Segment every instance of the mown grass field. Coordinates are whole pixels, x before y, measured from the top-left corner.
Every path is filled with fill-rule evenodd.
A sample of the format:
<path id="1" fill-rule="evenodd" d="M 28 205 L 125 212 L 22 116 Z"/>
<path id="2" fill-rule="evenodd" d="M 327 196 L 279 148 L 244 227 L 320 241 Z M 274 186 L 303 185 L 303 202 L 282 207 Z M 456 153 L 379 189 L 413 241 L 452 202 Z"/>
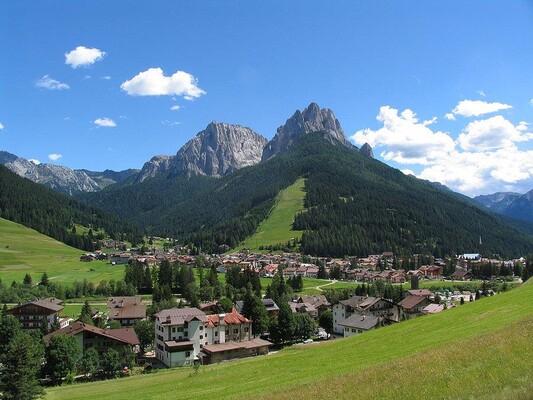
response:
<path id="1" fill-rule="evenodd" d="M 79 258 L 83 251 L 66 245 L 42 234 L 16 223 L 0 218 L 0 278 L 4 282 L 9 283 L 14 280 L 21 282 L 25 274 L 29 273 L 32 277 L 34 282 L 38 282 L 43 272 L 47 272 L 49 279 L 66 284 L 71 284 L 76 280 L 80 281 L 87 279 L 96 284 L 103 280 L 122 279 L 124 275 L 124 266 L 111 266 L 105 261 L 80 262 Z"/>
<path id="2" fill-rule="evenodd" d="M 210 366 L 201 366 L 197 374 L 190 368 L 167 370 L 150 375 L 47 389 L 47 400 L 76 399 L 130 399 L 133 393 L 137 399 L 233 398 L 276 399 L 471 399 L 530 399 L 533 392 L 533 283 L 530 282 L 514 290 L 451 309 L 441 313 L 411 320 L 354 337 L 309 345 L 292 346 L 275 354 Z"/>
<path id="3" fill-rule="evenodd" d="M 304 201 L 305 193 L 304 188 L 305 178 L 300 178 L 293 184 L 280 192 L 277 197 L 276 202 L 268 218 L 261 222 L 255 234 L 245 240 L 238 248 L 231 251 L 232 252 L 244 248 L 248 248 L 255 252 L 260 252 L 259 247 L 262 246 L 275 245 L 279 243 L 286 243 L 293 238 L 300 239 L 302 235 L 303 231 L 296 231 L 292 230 L 292 224 L 296 214 L 304 209 Z"/>

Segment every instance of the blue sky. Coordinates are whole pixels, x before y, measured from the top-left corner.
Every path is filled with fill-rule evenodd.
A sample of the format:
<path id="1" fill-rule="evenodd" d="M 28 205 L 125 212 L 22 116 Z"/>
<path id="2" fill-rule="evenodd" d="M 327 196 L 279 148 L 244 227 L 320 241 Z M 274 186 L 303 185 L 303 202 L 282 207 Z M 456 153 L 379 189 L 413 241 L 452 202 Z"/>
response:
<path id="1" fill-rule="evenodd" d="M 525 1 L 371 2 L 334 1 L 213 2 L 201 1 L 173 2 L 65 2 L 9 1 L 0 2 L 0 148 L 26 158 L 92 170 L 138 168 L 155 154 L 172 154 L 213 120 L 246 125 L 268 138 L 297 109 L 302 109 L 313 101 L 334 111 L 349 138 L 358 143 L 370 140 L 378 159 L 422 178 L 439 181 L 456 190 L 471 195 L 509 189 L 524 192 L 533 188 L 533 118 L 533 3 Z"/>

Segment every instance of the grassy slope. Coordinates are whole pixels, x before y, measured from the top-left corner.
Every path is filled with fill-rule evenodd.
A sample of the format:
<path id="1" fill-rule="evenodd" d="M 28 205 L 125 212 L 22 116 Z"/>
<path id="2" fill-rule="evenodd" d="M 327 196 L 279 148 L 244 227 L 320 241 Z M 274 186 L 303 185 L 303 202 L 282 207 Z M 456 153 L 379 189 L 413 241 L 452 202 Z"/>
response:
<path id="1" fill-rule="evenodd" d="M 248 248 L 254 251 L 258 251 L 259 246 L 275 245 L 279 243 L 285 243 L 293 238 L 301 238 L 303 231 L 296 231 L 292 230 L 292 224 L 296 214 L 304 209 L 304 199 L 305 195 L 304 188 L 305 178 L 300 178 L 293 184 L 280 192 L 277 197 L 276 202 L 272 210 L 267 219 L 261 222 L 255 234 L 245 240 L 238 248 Z"/>
<path id="2" fill-rule="evenodd" d="M 46 271 L 50 279 L 66 284 L 70 284 L 76 280 L 80 281 L 84 279 L 97 283 L 103 280 L 122 279 L 124 275 L 123 266 L 112 267 L 104 261 L 80 262 L 79 258 L 83 251 L 73 248 L 19 224 L 0 218 L 0 277 L 2 281 L 8 283 L 14 280 L 21 281 L 26 273 L 30 273 L 35 283 L 39 280 L 43 272 Z"/>
<path id="3" fill-rule="evenodd" d="M 46 399 L 129 399 L 134 392 L 138 399 L 233 398 L 363 399 L 464 398 L 527 398 L 533 391 L 533 285 L 531 282 L 517 289 L 437 314 L 404 322 L 359 336 L 326 343 L 292 347 L 267 356 L 204 367 L 196 374 L 189 368 L 168 370 L 154 374 L 116 380 L 49 389 Z"/>

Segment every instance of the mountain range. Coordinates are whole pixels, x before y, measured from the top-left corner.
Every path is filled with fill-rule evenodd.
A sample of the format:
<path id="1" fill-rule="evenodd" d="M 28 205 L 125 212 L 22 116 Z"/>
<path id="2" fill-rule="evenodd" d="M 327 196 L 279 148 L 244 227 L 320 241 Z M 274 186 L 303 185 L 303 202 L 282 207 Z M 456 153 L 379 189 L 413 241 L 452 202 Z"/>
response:
<path id="1" fill-rule="evenodd" d="M 101 172 L 96 172 L 85 170 L 73 170 L 67 167 L 52 164 L 42 163 L 25 159 L 4 151 L 0 151 L 0 163 L 18 175 L 55 190 L 59 192 L 71 195 L 81 192 L 93 192 L 98 191 L 111 184 L 124 181 L 133 175 L 138 174 L 139 170 L 131 169 L 119 172 L 108 170 Z"/>
<path id="2" fill-rule="evenodd" d="M 533 222 L 533 189 L 525 194 L 521 194 L 513 192 L 499 192 L 489 195 L 482 195 L 474 198 L 475 201 L 495 212 L 509 217 L 526 221 Z"/>
<path id="3" fill-rule="evenodd" d="M 482 251 L 486 253 L 506 255 L 526 254 L 533 249 L 533 238 L 528 235 L 532 227 L 496 215 L 471 199 L 453 192 L 444 186 L 408 176 L 374 159 L 372 148 L 366 144 L 359 149 L 348 142 L 339 122 L 332 111 L 311 103 L 306 109 L 297 111 L 280 126 L 270 141 L 246 127 L 213 121 L 173 155 L 155 156 L 139 170 L 93 172 L 84 170 L 70 171 L 95 183 L 90 190 L 79 190 L 84 187 L 81 183 L 74 189 L 63 191 L 93 207 L 99 208 L 133 224 L 148 234 L 170 236 L 210 252 L 236 248 L 258 228 L 260 222 L 267 218 L 279 192 L 301 178 L 305 179 L 305 211 L 293 216 L 293 228 L 302 231 L 301 250 L 306 253 L 328 256 L 365 255 L 391 250 L 399 254 L 429 253 L 439 256 L 446 254 Z M 6 166 L 25 165 L 18 172 L 40 170 L 41 166 L 5 153 Z M 483 235 L 483 248 L 479 248 L 479 235 Z M 43 175 L 29 173 L 30 178 Z"/>

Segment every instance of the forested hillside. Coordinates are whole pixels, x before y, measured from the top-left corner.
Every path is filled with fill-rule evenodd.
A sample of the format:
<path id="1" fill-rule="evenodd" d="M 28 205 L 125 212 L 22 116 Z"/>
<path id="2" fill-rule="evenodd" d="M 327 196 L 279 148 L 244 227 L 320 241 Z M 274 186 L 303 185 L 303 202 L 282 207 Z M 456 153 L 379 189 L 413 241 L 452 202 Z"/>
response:
<path id="1" fill-rule="evenodd" d="M 236 247 L 247 237 L 253 234 L 261 221 L 267 217 L 278 192 L 302 177 L 306 178 L 306 210 L 296 217 L 295 228 L 305 230 L 301 244 L 302 252 L 326 256 L 363 255 L 391 250 L 398 254 L 427 252 L 436 255 L 481 251 L 486 254 L 515 255 L 525 254 L 533 250 L 533 238 L 515 230 L 500 218 L 437 188 L 433 184 L 410 177 L 378 161 L 362 156 L 351 149 L 324 139 L 324 132 L 303 136 L 286 150 L 260 164 L 240 170 L 221 179 L 203 178 L 158 178 L 114 191 L 83 195 L 85 200 L 137 222 L 153 234 L 177 236 L 183 242 L 201 247 L 205 251 L 214 252 Z M 483 237 L 483 247 L 479 246 L 479 236 Z"/>
<path id="2" fill-rule="evenodd" d="M 91 244 L 88 238 L 71 232 L 70 227 L 75 223 L 85 226 L 90 226 L 96 229 L 103 229 L 112 238 L 118 238 L 122 236 L 126 239 L 134 243 L 142 240 L 142 234 L 129 223 L 125 223 L 118 218 L 96 208 L 88 206 L 72 198 L 54 191 L 15 174 L 0 164 L 0 217 L 16 222 L 74 247 L 87 250 L 91 250 Z"/>

